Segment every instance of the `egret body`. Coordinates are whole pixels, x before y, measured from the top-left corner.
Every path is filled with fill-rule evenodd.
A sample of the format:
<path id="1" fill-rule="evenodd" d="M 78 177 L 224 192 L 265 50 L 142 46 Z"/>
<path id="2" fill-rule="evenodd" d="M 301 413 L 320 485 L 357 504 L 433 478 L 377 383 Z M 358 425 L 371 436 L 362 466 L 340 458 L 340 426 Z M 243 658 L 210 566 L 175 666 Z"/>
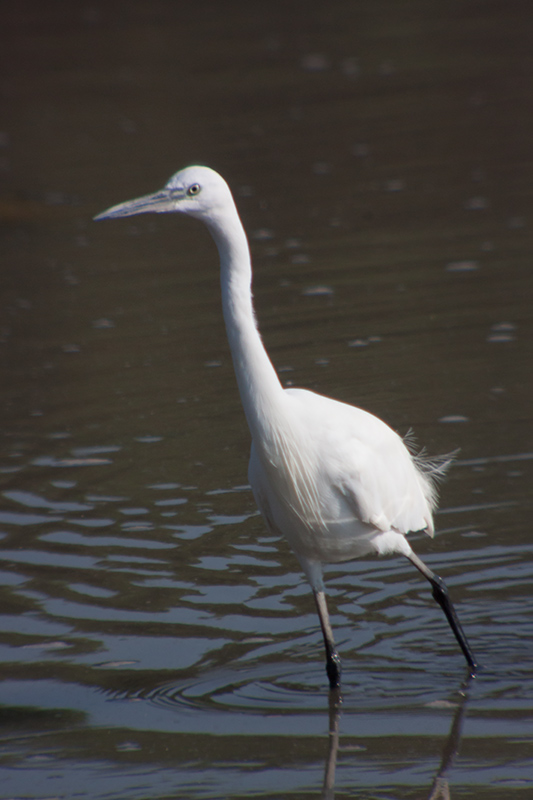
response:
<path id="1" fill-rule="evenodd" d="M 443 582 L 418 558 L 405 537 L 409 532 L 424 531 L 433 536 L 432 512 L 436 503 L 435 481 L 447 465 L 446 460 L 426 461 L 413 456 L 401 438 L 384 422 L 364 410 L 303 389 L 284 389 L 264 347 L 255 320 L 251 293 L 252 271 L 248 241 L 229 188 L 221 176 L 207 167 L 193 166 L 176 173 L 161 191 L 110 208 L 94 219 L 126 217 L 147 212 L 181 212 L 205 222 L 219 250 L 223 312 L 240 395 L 252 439 L 248 479 L 269 532 L 285 536 L 303 568 L 314 594 L 326 649 L 326 668 L 331 688 L 340 687 L 341 668 L 328 615 L 322 572 L 323 563 L 341 562 L 372 553 L 382 555 L 398 553 L 409 559 L 431 584 L 434 598 L 441 606 L 472 671 L 477 666 Z"/>

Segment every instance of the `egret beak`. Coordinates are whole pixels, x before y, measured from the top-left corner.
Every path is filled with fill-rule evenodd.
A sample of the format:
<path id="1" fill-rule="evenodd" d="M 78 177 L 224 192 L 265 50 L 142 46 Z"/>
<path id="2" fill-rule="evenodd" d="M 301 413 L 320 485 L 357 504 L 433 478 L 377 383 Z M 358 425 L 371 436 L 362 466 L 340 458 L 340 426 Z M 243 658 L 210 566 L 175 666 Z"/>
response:
<path id="1" fill-rule="evenodd" d="M 114 206 L 95 216 L 93 220 L 98 220 L 131 216 L 144 213 L 161 213 L 178 210 L 179 201 L 183 198 L 183 191 L 175 190 L 170 190 L 165 188 L 157 192 L 129 201 Z"/>

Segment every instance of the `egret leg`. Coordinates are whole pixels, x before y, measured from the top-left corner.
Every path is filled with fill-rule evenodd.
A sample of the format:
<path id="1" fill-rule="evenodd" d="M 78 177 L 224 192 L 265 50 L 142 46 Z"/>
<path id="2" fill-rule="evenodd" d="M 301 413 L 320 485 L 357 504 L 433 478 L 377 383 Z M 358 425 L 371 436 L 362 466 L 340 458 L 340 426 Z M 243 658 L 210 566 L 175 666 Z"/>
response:
<path id="1" fill-rule="evenodd" d="M 473 653 L 469 645 L 460 623 L 456 612 L 449 596 L 448 590 L 443 580 L 429 569 L 419 557 L 412 551 L 407 557 L 411 562 L 431 584 L 433 597 L 442 609 L 473 674 L 477 668 L 477 664 Z"/>
<path id="2" fill-rule="evenodd" d="M 341 661 L 336 649 L 330 621 L 325 594 L 323 591 L 313 591 L 324 640 L 326 655 L 326 669 L 331 689 L 336 689 L 340 687 L 341 677 Z"/>

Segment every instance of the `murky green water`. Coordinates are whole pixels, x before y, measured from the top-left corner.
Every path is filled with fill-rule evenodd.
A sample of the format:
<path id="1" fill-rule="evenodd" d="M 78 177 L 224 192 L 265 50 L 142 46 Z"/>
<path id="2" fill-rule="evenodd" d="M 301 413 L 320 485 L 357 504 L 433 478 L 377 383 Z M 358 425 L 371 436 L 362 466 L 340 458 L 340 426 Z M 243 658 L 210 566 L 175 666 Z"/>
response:
<path id="1" fill-rule="evenodd" d="M 527 798 L 533 793 L 532 423 L 532 15 L 528 3 L 316 2 L 158 2 L 74 3 L 30 1 L 4 4 L 0 54 L 3 64 L 0 142 L 2 245 L 1 305 L 0 710 L 0 797 L 164 798 L 280 797 L 435 798 Z M 178 167 L 207 162 L 230 180 L 252 241 L 257 310 L 264 339 L 283 380 L 362 405 L 405 433 L 411 426 L 431 453 L 462 449 L 443 491 L 435 541 L 415 536 L 415 549 L 447 582 L 483 671 L 467 685 L 462 657 L 425 584 L 403 559 L 363 560 L 328 570 L 329 607 L 345 670 L 342 706 L 329 705 L 321 638 L 310 592 L 287 545 L 266 535 L 246 483 L 248 435 L 239 403 L 221 318 L 216 253 L 206 231 L 191 220 L 154 217 L 95 224 L 92 215 L 117 202 L 157 189 Z"/>

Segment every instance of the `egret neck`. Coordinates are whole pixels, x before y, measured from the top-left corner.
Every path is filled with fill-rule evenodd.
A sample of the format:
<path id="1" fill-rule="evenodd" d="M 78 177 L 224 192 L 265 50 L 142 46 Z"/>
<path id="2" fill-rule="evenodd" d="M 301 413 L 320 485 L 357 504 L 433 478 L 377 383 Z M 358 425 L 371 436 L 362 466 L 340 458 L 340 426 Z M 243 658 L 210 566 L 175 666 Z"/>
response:
<path id="1" fill-rule="evenodd" d="M 221 270 L 221 288 L 224 319 L 241 399 L 250 431 L 256 445 L 274 444 L 277 437 L 274 428 L 277 412 L 284 403 L 284 390 L 264 346 L 256 324 L 252 298 L 252 269 L 248 241 L 235 205 L 205 221 L 219 251 Z"/>

